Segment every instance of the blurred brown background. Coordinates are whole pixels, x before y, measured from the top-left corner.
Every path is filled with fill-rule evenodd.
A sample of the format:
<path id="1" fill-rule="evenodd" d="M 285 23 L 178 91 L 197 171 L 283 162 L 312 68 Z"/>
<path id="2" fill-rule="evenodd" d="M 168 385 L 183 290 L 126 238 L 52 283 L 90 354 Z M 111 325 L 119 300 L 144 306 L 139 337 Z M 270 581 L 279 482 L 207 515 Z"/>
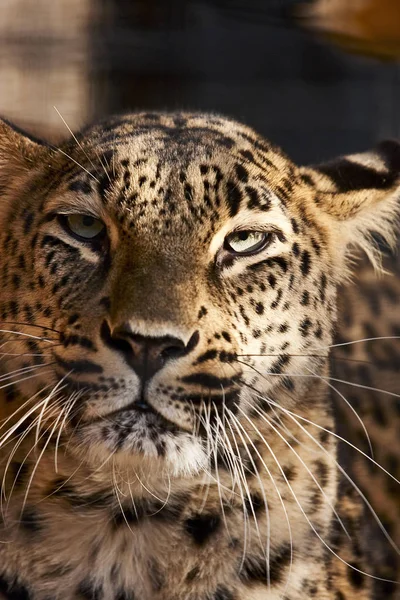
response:
<path id="1" fill-rule="evenodd" d="M 68 132 L 53 107 L 57 107 L 70 126 L 75 129 L 100 115 L 143 108 L 212 110 L 233 116 L 246 122 L 282 146 L 294 159 L 304 163 L 328 158 L 337 154 L 368 148 L 379 139 L 399 136 L 399 66 L 395 63 L 385 64 L 373 59 L 350 55 L 319 37 L 293 18 L 298 2 L 290 0 L 104 0 L 0 0 L 0 113 L 28 130 L 55 140 Z"/>

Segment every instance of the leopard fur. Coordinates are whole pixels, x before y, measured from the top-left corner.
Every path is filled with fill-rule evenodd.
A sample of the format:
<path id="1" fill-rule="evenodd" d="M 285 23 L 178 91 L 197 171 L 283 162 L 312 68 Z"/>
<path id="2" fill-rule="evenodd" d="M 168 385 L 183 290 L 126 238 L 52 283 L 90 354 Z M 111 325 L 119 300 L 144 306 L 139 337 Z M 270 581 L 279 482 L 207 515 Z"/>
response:
<path id="1" fill-rule="evenodd" d="M 332 358 L 332 372 L 337 390 L 349 401 L 356 412 L 351 411 L 336 391 L 333 397 L 335 402 L 337 430 L 341 436 L 375 460 L 375 464 L 358 451 L 353 451 L 347 443 L 343 443 L 339 449 L 339 460 L 348 474 L 352 477 L 377 513 L 380 520 L 396 545 L 400 545 L 400 487 L 396 482 L 400 477 L 400 453 L 398 432 L 400 428 L 400 372 L 398 367 L 400 359 L 400 333 L 398 307 L 400 300 L 400 277 L 397 248 L 396 254 L 388 253 L 384 261 L 385 274 L 377 279 L 368 261 L 362 261 L 358 268 L 357 279 L 340 290 L 338 298 L 339 326 Z M 373 598 L 400 598 L 400 586 L 390 582 L 399 580 L 400 568 L 400 558 L 379 530 L 377 523 L 368 507 L 364 505 L 364 511 L 362 516 L 363 532 L 359 537 L 367 556 L 368 564 L 373 565 L 376 578 L 373 582 Z M 380 466 L 387 470 L 393 477 L 386 476 Z M 366 431 L 370 437 L 371 447 L 368 441 Z"/>
<path id="2" fill-rule="evenodd" d="M 0 240 L 1 446 L 0 594 L 6 599 L 55 600 L 237 600 L 372 599 L 374 592 L 371 562 L 359 539 L 364 517 L 362 500 L 337 467 L 337 441 L 329 384 L 330 354 L 337 314 L 337 288 L 349 277 L 352 247 L 363 248 L 376 266 L 380 263 L 376 234 L 393 245 L 399 194 L 400 148 L 395 142 L 384 143 L 374 151 L 313 168 L 298 168 L 282 152 L 244 125 L 214 115 L 143 113 L 113 118 L 85 130 L 57 149 L 29 138 L 5 122 L 0 125 Z M 261 232 L 262 246 L 240 255 L 230 245 L 232 232 Z M 102 232 L 87 240 L 71 228 L 74 217 L 82 215 L 81 227 L 99 226 Z"/>

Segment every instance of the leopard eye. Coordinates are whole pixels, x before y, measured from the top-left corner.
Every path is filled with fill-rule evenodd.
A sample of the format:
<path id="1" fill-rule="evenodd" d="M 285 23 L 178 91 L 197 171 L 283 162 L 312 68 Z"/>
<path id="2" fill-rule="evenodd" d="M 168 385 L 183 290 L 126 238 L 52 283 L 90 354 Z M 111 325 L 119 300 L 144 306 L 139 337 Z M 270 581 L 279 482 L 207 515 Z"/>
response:
<path id="1" fill-rule="evenodd" d="M 267 232 L 248 230 L 234 232 L 227 236 L 225 240 L 225 249 L 236 255 L 250 255 L 259 252 L 265 248 L 271 243 L 274 234 L 270 232 Z"/>
<path id="2" fill-rule="evenodd" d="M 83 214 L 68 214 L 59 216 L 60 221 L 65 230 L 74 237 L 81 240 L 90 242 L 95 241 L 103 237 L 106 231 L 106 228 L 104 224 L 101 220 L 89 215 Z"/>

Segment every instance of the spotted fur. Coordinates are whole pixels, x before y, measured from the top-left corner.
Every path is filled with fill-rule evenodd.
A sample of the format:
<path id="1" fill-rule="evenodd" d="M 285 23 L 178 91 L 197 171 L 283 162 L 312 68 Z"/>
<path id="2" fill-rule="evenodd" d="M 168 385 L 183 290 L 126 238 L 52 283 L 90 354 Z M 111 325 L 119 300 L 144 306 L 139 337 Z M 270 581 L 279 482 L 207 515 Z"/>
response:
<path id="1" fill-rule="evenodd" d="M 0 595 L 8 599 L 51 600 L 285 600 L 373 598 L 372 567 L 358 541 L 363 517 L 361 500 L 336 466 L 337 443 L 329 384 L 329 352 L 336 320 L 337 287 L 348 278 L 354 247 L 361 247 L 379 268 L 379 240 L 394 241 L 399 189 L 400 147 L 395 143 L 383 143 L 374 152 L 353 156 L 314 169 L 297 167 L 278 149 L 243 125 L 213 115 L 145 113 L 112 118 L 78 134 L 58 150 L 28 138 L 6 123 L 0 123 L 0 239 L 1 445 Z M 67 214 L 84 214 L 103 221 L 106 234 L 89 243 L 73 235 L 66 225 Z M 264 231 L 266 242 L 259 252 L 237 257 L 226 244 L 229 235 L 238 230 Z"/>

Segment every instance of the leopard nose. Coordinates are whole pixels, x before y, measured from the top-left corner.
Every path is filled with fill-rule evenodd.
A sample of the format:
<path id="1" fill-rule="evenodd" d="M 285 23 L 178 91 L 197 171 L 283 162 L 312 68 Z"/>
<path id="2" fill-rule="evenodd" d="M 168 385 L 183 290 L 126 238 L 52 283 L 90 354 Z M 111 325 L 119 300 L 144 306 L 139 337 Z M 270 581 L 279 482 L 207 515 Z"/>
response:
<path id="1" fill-rule="evenodd" d="M 104 322 L 102 328 L 101 335 L 106 344 L 122 353 L 126 361 L 142 381 L 146 381 L 150 379 L 171 360 L 179 358 L 189 353 L 198 342 L 199 335 L 197 331 L 193 333 L 187 344 L 182 340 L 176 337 L 170 336 L 155 337 L 145 336 L 137 333 L 133 333 L 129 324 L 124 324 L 111 330 L 107 322 Z"/>

